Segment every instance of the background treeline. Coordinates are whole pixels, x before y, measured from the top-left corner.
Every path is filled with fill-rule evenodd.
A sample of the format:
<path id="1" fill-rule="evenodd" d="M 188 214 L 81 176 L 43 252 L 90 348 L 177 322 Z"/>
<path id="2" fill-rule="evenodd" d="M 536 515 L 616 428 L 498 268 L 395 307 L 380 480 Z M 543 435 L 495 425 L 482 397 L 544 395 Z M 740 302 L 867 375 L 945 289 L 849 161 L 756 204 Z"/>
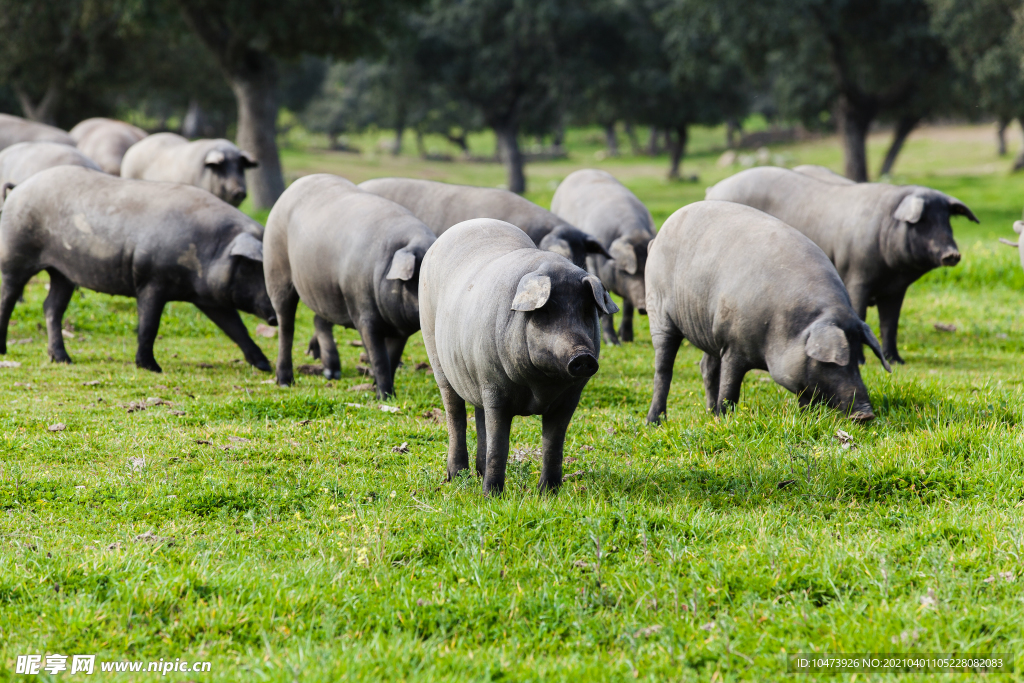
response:
<path id="1" fill-rule="evenodd" d="M 68 128 L 89 115 L 125 116 L 155 131 L 174 126 L 190 137 L 231 135 L 262 162 L 249 181 L 255 206 L 269 207 L 285 187 L 275 140 L 281 108 L 294 112 L 303 125 L 341 147 L 345 135 L 373 128 L 395 130 L 394 153 L 399 153 L 404 132 L 443 136 L 468 156 L 467 134 L 492 129 L 513 191 L 525 189 L 521 142 L 527 135 L 546 140 L 547 154 L 558 155 L 566 126 L 597 125 L 607 130 L 609 154 L 618 154 L 617 130 L 623 130 L 634 153 L 668 151 L 670 177 L 680 176 L 690 126 L 726 124 L 731 140 L 751 112 L 812 131 L 835 130 L 841 135 L 847 176 L 862 181 L 872 174 L 865 152 L 865 137 L 873 125 L 890 124 L 894 138 L 877 174 L 889 172 L 907 135 L 923 121 L 936 118 L 997 119 L 1004 152 L 1006 126 L 1024 115 L 1024 1 L 1015 0 L 627 0 L 216 0 L 0 0 L 0 110 Z"/>

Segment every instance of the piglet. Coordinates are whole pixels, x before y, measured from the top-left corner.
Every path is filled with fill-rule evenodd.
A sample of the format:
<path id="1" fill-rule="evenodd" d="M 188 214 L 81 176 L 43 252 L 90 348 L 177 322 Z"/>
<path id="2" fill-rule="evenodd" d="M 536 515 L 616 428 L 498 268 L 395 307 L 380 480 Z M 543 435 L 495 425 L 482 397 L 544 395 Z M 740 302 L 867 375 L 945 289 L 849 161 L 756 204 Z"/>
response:
<path id="1" fill-rule="evenodd" d="M 647 305 L 655 354 L 654 392 L 647 422 L 657 423 L 665 412 L 677 349 L 684 338 L 704 352 L 700 365 L 704 381 L 707 409 L 719 415 L 739 400 L 743 376 L 752 369 L 767 370 L 776 382 L 798 396 L 801 407 L 821 401 L 860 421 L 875 417 L 859 368 L 864 343 L 878 356 L 886 370 L 891 370 L 871 329 L 858 316 L 836 270 L 822 250 L 794 228 L 758 210 L 731 202 L 703 201 L 686 206 L 669 217 L 651 245 L 646 271 Z"/>
<path id="2" fill-rule="evenodd" d="M 419 329 L 417 270 L 425 252 L 436 239 L 433 233 L 409 211 L 395 203 L 362 190 L 344 178 L 328 174 L 315 174 L 298 179 L 282 194 L 269 215 L 266 228 L 264 269 L 268 290 L 280 323 L 277 381 L 284 386 L 293 383 L 292 351 L 295 314 L 300 299 L 315 312 L 316 342 L 314 346 L 322 360 L 326 377 L 340 378 L 340 363 L 332 332 L 334 323 L 358 330 L 368 353 L 379 397 L 387 398 L 394 394 L 394 376 L 408 337 Z"/>
<path id="3" fill-rule="evenodd" d="M 540 491 L 557 489 L 562 484 L 562 454 L 566 431 L 587 381 L 597 372 L 600 343 L 599 315 L 617 311 L 599 279 L 557 254 L 541 250 L 516 226 L 489 218 L 465 221 L 447 230 L 428 251 L 421 267 L 419 297 L 423 339 L 446 412 L 449 441 L 447 468 L 449 480 L 469 465 L 466 441 L 466 401 L 474 405 L 477 431 L 476 472 L 483 477 L 483 492 L 494 495 L 503 491 L 512 417 L 516 415 L 543 415 L 543 463 L 539 485 Z"/>

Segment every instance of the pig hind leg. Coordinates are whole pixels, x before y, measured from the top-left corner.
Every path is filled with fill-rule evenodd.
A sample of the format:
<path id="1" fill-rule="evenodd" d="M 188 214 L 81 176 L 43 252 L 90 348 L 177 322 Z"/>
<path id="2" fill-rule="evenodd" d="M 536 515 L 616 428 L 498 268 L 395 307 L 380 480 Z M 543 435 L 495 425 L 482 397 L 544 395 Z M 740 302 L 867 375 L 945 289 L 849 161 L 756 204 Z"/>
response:
<path id="1" fill-rule="evenodd" d="M 619 339 L 623 342 L 632 342 L 634 338 L 633 324 L 634 318 L 634 309 L 632 303 L 626 298 L 624 298 L 621 313 L 622 314 L 619 332 Z"/>
<path id="2" fill-rule="evenodd" d="M 274 297 L 273 303 L 279 326 L 279 343 L 276 373 L 277 385 L 288 386 L 294 383 L 293 365 L 292 358 L 296 312 L 300 298 L 294 289 L 290 289 L 284 296 Z M 315 357 L 320 357 L 318 352 Z"/>
<path id="3" fill-rule="evenodd" d="M 554 492 L 561 486 L 563 479 L 563 453 L 565 436 L 572 417 L 577 406 L 582 387 L 564 400 L 558 406 L 543 415 L 542 430 L 542 469 L 538 486 L 541 492 Z"/>
<path id="4" fill-rule="evenodd" d="M 394 383 L 394 378 L 398 368 L 401 363 L 401 359 L 408 337 L 387 337 L 385 340 L 391 372 L 392 383 Z"/>
<path id="5" fill-rule="evenodd" d="M 746 364 L 731 357 L 727 352 L 720 361 L 718 399 L 716 406 L 715 413 L 720 415 L 731 409 L 739 402 L 743 378 L 749 369 Z"/>
<path id="6" fill-rule="evenodd" d="M 899 318 L 905 294 L 905 290 L 884 298 L 878 297 L 877 304 L 880 324 L 881 342 L 883 353 L 887 360 L 901 364 L 905 363 L 898 351 L 897 337 Z"/>
<path id="7" fill-rule="evenodd" d="M 702 375 L 705 389 L 706 403 L 707 410 L 717 414 L 717 409 L 719 402 L 721 358 L 705 353 L 700 362 L 700 368 Z"/>
<path id="8" fill-rule="evenodd" d="M 159 327 L 161 315 L 166 302 L 161 293 L 156 288 L 150 287 L 141 289 L 137 294 L 138 324 L 136 363 L 137 367 L 155 372 L 162 372 L 161 368 L 155 359 L 153 350 Z"/>
<path id="9" fill-rule="evenodd" d="M 0 285 L 0 355 L 7 352 L 6 343 L 8 330 L 11 316 L 18 301 L 22 296 L 24 288 L 35 272 L 24 271 L 20 272 L 14 272 L 5 268 L 3 272 L 2 285 Z"/>
<path id="10" fill-rule="evenodd" d="M 675 358 L 683 338 L 678 335 L 662 334 L 654 334 L 652 339 L 655 349 L 655 369 L 652 401 L 647 417 L 647 423 L 656 424 L 660 422 L 661 416 L 667 412 L 667 399 L 673 375 Z"/>
<path id="11" fill-rule="evenodd" d="M 70 363 L 71 359 L 66 351 L 63 339 L 62 328 L 62 320 L 74 292 L 75 287 L 74 283 L 56 269 L 50 268 L 48 272 L 50 276 L 50 290 L 44 302 L 44 312 L 46 321 L 48 340 L 48 352 L 53 362 Z"/>
<path id="12" fill-rule="evenodd" d="M 361 337 L 367 352 L 376 383 L 378 398 L 387 399 L 394 395 L 393 371 L 391 367 L 385 337 L 381 335 L 373 324 L 364 324 L 359 327 Z"/>
<path id="13" fill-rule="evenodd" d="M 485 413 L 485 409 L 481 406 L 475 406 L 475 420 L 477 435 L 476 466 L 476 471 L 479 477 L 483 477 L 486 471 L 487 453 L 487 435 Z"/>
<path id="14" fill-rule="evenodd" d="M 198 308 L 218 326 L 242 351 L 246 361 L 261 371 L 270 372 L 271 368 L 269 361 L 250 336 L 237 310 L 233 308 L 197 305 Z"/>
<path id="15" fill-rule="evenodd" d="M 317 349 L 315 356 L 320 358 L 323 368 L 323 374 L 326 379 L 340 379 L 341 375 L 340 368 L 340 361 L 336 344 L 333 337 L 333 324 L 317 314 L 314 318 L 315 334 L 314 340 L 316 341 Z M 310 341 L 311 349 L 314 341 Z"/>
<path id="16" fill-rule="evenodd" d="M 435 369 L 435 378 L 439 388 L 445 410 L 446 424 L 448 432 L 447 478 L 450 482 L 463 470 L 468 469 L 468 452 L 466 442 L 467 414 L 465 401 L 453 389 L 439 369 Z"/>

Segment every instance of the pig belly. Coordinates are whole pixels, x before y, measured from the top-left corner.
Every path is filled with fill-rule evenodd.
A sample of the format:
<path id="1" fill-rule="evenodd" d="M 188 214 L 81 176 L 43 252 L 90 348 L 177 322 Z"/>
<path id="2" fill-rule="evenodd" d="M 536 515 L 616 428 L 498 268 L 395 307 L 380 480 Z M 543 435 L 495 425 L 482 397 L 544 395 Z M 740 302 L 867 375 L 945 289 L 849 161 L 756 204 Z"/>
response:
<path id="1" fill-rule="evenodd" d="M 40 261 L 43 268 L 55 268 L 78 286 L 106 294 L 135 297 L 136 289 L 131 270 L 132 259 L 127 256 L 119 245 L 115 245 L 95 236 L 65 235 L 54 235 L 50 245 L 42 253 Z"/>

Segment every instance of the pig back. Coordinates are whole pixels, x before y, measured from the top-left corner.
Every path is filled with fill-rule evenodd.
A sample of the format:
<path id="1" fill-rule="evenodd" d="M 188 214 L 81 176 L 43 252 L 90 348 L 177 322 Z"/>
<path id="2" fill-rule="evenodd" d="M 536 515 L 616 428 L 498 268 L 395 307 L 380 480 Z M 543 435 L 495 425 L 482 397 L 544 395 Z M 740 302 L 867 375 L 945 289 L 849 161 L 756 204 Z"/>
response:
<path id="1" fill-rule="evenodd" d="M 841 280 L 824 252 L 798 231 L 763 212 L 731 202 L 703 201 L 681 208 L 666 221 L 652 245 L 647 267 L 648 312 L 651 317 L 652 333 L 681 334 L 702 350 L 714 353 L 727 346 L 743 346 L 749 357 L 757 357 L 767 336 L 789 327 L 793 320 L 806 318 L 801 312 L 818 311 L 837 304 L 849 307 L 849 299 Z"/>
<path id="2" fill-rule="evenodd" d="M 75 142 L 66 132 L 58 128 L 44 124 L 27 120 L 16 116 L 5 114 L 0 114 L 0 150 L 21 142 L 45 141 L 74 146 Z"/>
<path id="3" fill-rule="evenodd" d="M 647 207 L 627 188 L 609 173 L 594 169 L 584 169 L 572 173 L 559 185 L 552 200 L 551 207 L 552 212 L 574 226 L 595 237 L 607 248 L 617 237 L 641 231 L 653 238 L 655 232 L 653 219 Z"/>
<path id="4" fill-rule="evenodd" d="M 13 145 L 0 152 L 0 184 L 8 182 L 18 185 L 36 173 L 55 166 L 68 165 L 79 166 L 96 170 L 101 170 L 97 164 L 76 148 L 54 142 L 26 142 Z"/>

